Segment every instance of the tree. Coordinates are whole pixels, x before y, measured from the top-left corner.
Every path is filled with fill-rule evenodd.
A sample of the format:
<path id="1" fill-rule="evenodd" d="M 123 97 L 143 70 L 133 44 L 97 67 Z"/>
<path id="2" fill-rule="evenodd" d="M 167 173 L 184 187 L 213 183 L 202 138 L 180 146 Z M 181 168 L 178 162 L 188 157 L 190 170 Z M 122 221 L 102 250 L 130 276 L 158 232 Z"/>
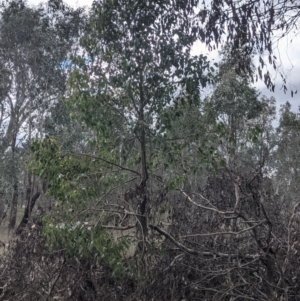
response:
<path id="1" fill-rule="evenodd" d="M 287 206 L 286 210 L 290 210 L 294 206 L 298 199 L 299 191 L 297 183 L 299 182 L 299 141 L 299 125 L 300 127 L 299 113 L 295 113 L 291 111 L 291 106 L 288 102 L 280 108 L 280 115 L 279 125 L 277 129 L 277 148 L 274 156 L 273 167 L 275 170 L 275 188 L 278 195 L 281 199 L 281 202 Z"/>
<path id="2" fill-rule="evenodd" d="M 251 87 L 250 80 L 253 73 L 253 68 L 245 72 L 240 72 L 239 69 L 240 60 L 249 61 L 251 67 L 252 56 L 242 58 L 242 49 L 235 51 L 240 53 L 236 56 L 232 56 L 232 47 L 228 45 L 220 52 L 222 59 L 219 66 L 219 71 L 216 76 L 214 82 L 214 89 L 212 94 L 207 100 L 206 111 L 212 121 L 222 132 L 223 139 L 220 138 L 221 144 L 218 149 L 222 149 L 223 155 L 226 159 L 228 166 L 235 168 L 238 163 L 236 154 L 243 148 L 249 137 L 251 131 L 258 130 L 251 124 L 256 117 L 262 112 L 262 104 L 259 100 L 259 93 L 255 88 Z"/>
<path id="3" fill-rule="evenodd" d="M 0 29 L 0 59 L 3 72 L 1 78 L 1 102 L 0 125 L 1 132 L 0 149 L 0 154 L 2 158 L 9 147 L 12 152 L 13 162 L 15 162 L 15 150 L 20 140 L 25 138 L 27 130 L 31 137 L 33 121 L 37 120 L 42 125 L 46 106 L 63 92 L 66 74 L 60 66 L 73 46 L 74 40 L 78 35 L 80 23 L 78 18 L 81 12 L 65 8 L 65 10 L 54 7 L 51 1 L 45 9 L 35 9 L 27 7 L 23 1 L 12 1 L 2 7 Z M 13 195 L 11 205 L 10 228 L 14 228 L 16 221 L 16 215 L 18 196 L 18 175 L 14 166 Z M 63 12 L 63 16 L 59 13 Z"/>
<path id="4" fill-rule="evenodd" d="M 201 18 L 201 23 L 196 30 L 204 43 L 205 41 L 211 49 L 219 46 L 224 39 L 233 46 L 232 51 L 234 57 L 236 50 L 243 48 L 244 54 L 247 55 L 255 53 L 259 55 L 259 66 L 257 66 L 256 79 L 260 77 L 269 89 L 274 91 L 275 86 L 268 71 L 263 72 L 264 67 L 269 63 L 275 70 L 278 66 L 276 56 L 273 55 L 273 42 L 286 36 L 292 32 L 296 36 L 298 31 L 297 26 L 300 14 L 298 6 L 295 1 L 285 0 L 281 1 L 269 0 L 261 1 L 257 0 L 251 1 L 237 1 L 227 0 L 223 1 L 217 0 L 209 1 L 200 9 L 199 14 Z M 239 60 L 239 70 L 244 71 L 250 69 L 249 61 Z M 287 90 L 286 83 L 286 79 L 283 72 L 280 72 L 283 80 L 283 87 L 285 92 Z M 262 57 L 266 52 L 268 55 L 268 62 Z"/>
<path id="5" fill-rule="evenodd" d="M 190 49 L 195 39 L 188 25 L 182 17 L 188 13 L 188 19 L 192 19 L 194 15 L 188 11 L 188 4 L 181 3 L 175 6 L 169 1 L 162 1 L 158 3 L 147 3 L 143 1 L 122 1 L 116 2 L 103 1 L 94 3 L 89 22 L 90 30 L 81 41 L 86 53 L 83 58 L 76 60 L 77 66 L 70 79 L 70 88 L 67 100 L 76 115 L 96 132 L 102 155 L 107 144 L 113 164 L 126 161 L 119 160 L 119 156 L 125 149 L 126 145 L 130 144 L 138 147 L 137 153 L 139 164 L 132 169 L 131 173 L 139 176 L 138 190 L 139 194 L 139 212 L 143 235 L 147 236 L 148 228 L 148 216 L 151 205 L 147 190 L 152 153 L 150 147 L 151 141 L 155 139 L 161 130 L 160 123 L 156 121 L 167 106 L 177 102 L 198 101 L 200 86 L 205 86 L 208 78 L 205 73 L 209 66 L 206 58 L 202 55 L 191 57 Z M 119 170 L 129 170 L 127 166 L 118 165 Z"/>
<path id="6" fill-rule="evenodd" d="M 288 106 L 283 110 L 278 141 L 272 124 L 275 114 L 275 99 L 262 97 L 251 86 L 252 69 L 241 70 L 239 65 L 245 61 L 251 67 L 251 56 L 245 56 L 244 46 L 234 50 L 236 57 L 232 57 L 232 48 L 226 49 L 216 74 L 203 56 L 194 57 L 190 55 L 190 48 L 197 36 L 197 24 L 191 24 L 201 16 L 193 10 L 195 2 L 177 2 L 165 0 L 153 3 L 142 1 L 103 1 L 93 4 L 81 43 L 81 54 L 72 56 L 68 85 L 63 101 L 52 107 L 44 123 L 47 136 L 32 143 L 32 159 L 29 166 L 31 172 L 47 183 L 48 193 L 53 199 L 53 210 L 41 218 L 33 219 L 31 227 L 22 227 L 18 239 L 3 263 L 0 282 L 2 296 L 9 300 L 30 299 L 118 300 L 183 300 L 289 300 L 300 294 L 297 279 L 299 275 L 299 201 L 286 211 L 273 188 L 277 175 L 287 175 L 296 157 L 298 140 L 298 117 L 291 113 Z M 213 94 L 201 100 L 200 89 L 213 78 Z M 298 178 L 290 176 L 295 185 Z M 283 153 L 288 155 L 280 162 Z M 286 161 L 289 169 L 283 170 Z"/>
<path id="7" fill-rule="evenodd" d="M 48 193 L 54 197 L 60 210 L 51 213 L 45 221 L 45 232 L 49 246 L 65 247 L 69 255 L 81 258 L 96 258 L 103 261 L 110 266 L 114 275 L 119 275 L 128 270 L 128 262 L 123 261 L 120 252 L 124 252 L 126 244 L 125 237 L 133 237 L 129 240 L 139 259 L 137 273 L 144 279 L 148 268 L 145 262 L 145 252 L 152 247 L 153 230 L 149 226 L 160 222 L 160 209 L 168 211 L 165 197 L 168 190 L 180 185 L 180 181 L 174 185 L 173 164 L 163 165 L 166 161 L 156 154 L 166 154 L 162 149 L 173 141 L 166 140 L 165 131 L 172 126 L 171 120 L 166 111 L 173 106 L 181 107 L 183 111 L 190 107 L 197 109 L 200 99 L 200 89 L 208 83 L 211 73 L 207 59 L 203 55 L 193 56 L 189 52 L 195 38 L 183 17 L 189 11 L 185 3 L 175 6 L 172 1 L 162 1 L 158 3 L 147 3 L 143 1 L 101 1 L 94 4 L 90 14 L 87 29 L 81 40 L 82 55 L 72 57 L 72 70 L 64 101 L 72 117 L 85 126 L 90 134 L 83 138 L 84 147 L 80 150 L 73 145 L 63 149 L 54 137 L 48 137 L 41 141 L 36 141 L 33 146 L 34 159 L 31 165 L 31 171 L 49 182 Z M 182 141 L 175 141 L 177 153 L 169 153 L 168 157 L 175 157 L 180 151 Z"/>

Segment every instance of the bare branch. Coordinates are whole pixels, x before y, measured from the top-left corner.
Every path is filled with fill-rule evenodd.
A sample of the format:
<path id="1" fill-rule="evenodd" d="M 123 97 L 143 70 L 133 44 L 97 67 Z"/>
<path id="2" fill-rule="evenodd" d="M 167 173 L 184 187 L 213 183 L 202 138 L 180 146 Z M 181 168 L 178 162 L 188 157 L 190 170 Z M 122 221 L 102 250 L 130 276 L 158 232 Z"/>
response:
<path id="1" fill-rule="evenodd" d="M 293 209 L 293 212 L 290 218 L 288 226 L 288 230 L 287 245 L 287 249 L 288 247 L 286 254 L 282 269 L 283 273 L 285 273 L 287 265 L 288 264 L 290 255 L 291 249 L 292 224 L 294 220 L 296 213 L 296 211 L 300 205 L 300 202 L 297 202 Z"/>
<path id="2" fill-rule="evenodd" d="M 217 252 L 216 253 L 212 252 L 200 252 L 194 249 L 191 249 L 185 246 L 179 242 L 168 233 L 163 230 L 160 228 L 154 225 L 149 225 L 150 228 L 155 230 L 167 238 L 183 251 L 193 255 L 197 255 L 203 257 L 213 257 L 236 258 L 255 259 L 260 257 L 259 253 L 254 255 L 248 254 L 244 255 L 240 254 L 232 254 Z"/>
<path id="3" fill-rule="evenodd" d="M 234 232 L 230 231 L 226 232 L 206 233 L 194 234 L 183 236 L 182 237 L 184 238 L 189 237 L 206 236 L 223 235 L 239 235 L 248 231 L 252 230 L 252 229 L 261 225 L 267 221 L 263 221 L 253 226 L 246 229 L 242 230 L 238 232 Z"/>
<path id="4" fill-rule="evenodd" d="M 181 193 L 185 196 L 188 201 L 192 203 L 196 206 L 203 209 L 208 210 L 210 210 L 216 212 L 220 214 L 234 214 L 237 212 L 231 211 L 223 211 L 216 209 L 218 208 L 212 207 L 208 207 L 201 205 L 197 203 L 188 196 L 184 191 L 180 189 Z M 202 196 L 202 198 L 206 200 L 207 199 Z"/>

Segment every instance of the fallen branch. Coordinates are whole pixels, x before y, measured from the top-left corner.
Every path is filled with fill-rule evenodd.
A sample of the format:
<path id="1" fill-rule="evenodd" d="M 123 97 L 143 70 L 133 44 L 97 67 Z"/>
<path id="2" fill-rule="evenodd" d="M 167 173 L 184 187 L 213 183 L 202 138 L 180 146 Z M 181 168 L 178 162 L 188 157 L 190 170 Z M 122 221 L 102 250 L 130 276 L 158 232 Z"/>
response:
<path id="1" fill-rule="evenodd" d="M 238 235 L 251 230 L 256 227 L 257 227 L 265 223 L 267 221 L 263 221 L 251 227 L 249 227 L 245 229 L 238 232 L 231 232 L 233 231 L 224 232 L 206 233 L 194 234 L 183 236 L 181 236 L 185 238 L 189 237 L 206 236 L 223 235 Z"/>
<path id="2" fill-rule="evenodd" d="M 150 228 L 156 230 L 156 231 L 164 236 L 172 242 L 179 248 L 183 251 L 193 255 L 197 255 L 203 257 L 213 257 L 234 258 L 253 259 L 260 258 L 260 255 L 258 254 L 253 255 L 249 254 L 244 255 L 240 254 L 232 254 L 217 252 L 216 253 L 210 252 L 200 252 L 194 249 L 191 249 L 185 246 L 179 242 L 168 233 L 158 227 L 154 225 L 149 225 Z"/>

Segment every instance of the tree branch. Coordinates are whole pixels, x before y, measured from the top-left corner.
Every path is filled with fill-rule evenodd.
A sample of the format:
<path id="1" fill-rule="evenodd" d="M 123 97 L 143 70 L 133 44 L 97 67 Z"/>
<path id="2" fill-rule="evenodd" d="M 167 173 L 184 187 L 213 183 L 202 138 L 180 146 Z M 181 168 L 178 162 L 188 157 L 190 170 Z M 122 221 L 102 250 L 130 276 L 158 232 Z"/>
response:
<path id="1" fill-rule="evenodd" d="M 197 255 L 203 257 L 213 257 L 234 258 L 238 258 L 253 259 L 260 258 L 260 255 L 258 254 L 253 255 L 249 254 L 244 255 L 240 254 L 232 254 L 216 252 L 217 253 L 209 252 L 200 252 L 194 249 L 191 249 L 185 246 L 179 242 L 168 233 L 158 227 L 154 225 L 149 225 L 150 228 L 156 231 L 164 236 L 172 242 L 179 248 L 183 251 L 193 255 Z"/>
<path id="2" fill-rule="evenodd" d="M 184 191 L 180 189 L 181 193 L 187 198 L 185 199 L 192 203 L 196 206 L 203 209 L 208 210 L 210 210 L 216 212 L 220 214 L 236 214 L 236 212 L 232 211 L 221 211 L 216 208 L 212 207 L 208 207 L 201 205 L 197 203 L 187 195 Z M 204 198 L 204 197 L 200 195 L 202 198 L 206 200 L 206 198 Z"/>
<path id="3" fill-rule="evenodd" d="M 231 232 L 233 231 L 224 232 L 206 233 L 194 234 L 183 236 L 181 237 L 185 238 L 189 237 L 206 236 L 223 235 L 238 235 L 251 230 L 254 228 L 259 226 L 266 222 L 265 220 L 253 226 L 246 229 L 242 230 L 238 232 Z"/>
<path id="4" fill-rule="evenodd" d="M 91 154 L 79 153 L 71 152 L 75 155 L 88 157 L 96 159 L 104 162 L 110 165 L 116 166 L 117 167 L 122 170 L 124 170 L 137 174 L 139 176 L 141 176 L 142 175 L 138 172 L 134 170 L 121 166 L 120 165 L 107 160 L 98 156 L 93 155 Z"/>

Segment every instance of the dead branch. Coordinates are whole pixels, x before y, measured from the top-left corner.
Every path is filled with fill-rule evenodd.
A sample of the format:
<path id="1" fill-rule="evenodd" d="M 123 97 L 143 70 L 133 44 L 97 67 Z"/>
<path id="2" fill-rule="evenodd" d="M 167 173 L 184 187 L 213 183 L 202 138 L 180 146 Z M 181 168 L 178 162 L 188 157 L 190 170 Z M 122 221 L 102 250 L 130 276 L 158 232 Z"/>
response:
<path id="1" fill-rule="evenodd" d="M 208 207 L 201 205 L 197 203 L 188 196 L 184 191 L 180 189 L 181 193 L 185 196 L 188 201 L 192 203 L 196 206 L 203 209 L 212 211 L 216 212 L 220 214 L 236 214 L 236 212 L 234 211 L 221 211 L 214 207 Z M 201 197 L 204 199 L 207 199 L 203 197 Z"/>
<path id="2" fill-rule="evenodd" d="M 256 227 L 260 226 L 266 222 L 267 221 L 263 221 L 253 226 L 246 229 L 242 230 L 238 232 L 234 232 L 230 231 L 226 232 L 206 233 L 194 234 L 183 236 L 181 237 L 185 238 L 189 237 L 206 236 L 223 235 L 227 235 L 225 234 L 232 235 L 238 235 L 246 232 L 251 230 Z"/>
<path id="3" fill-rule="evenodd" d="M 288 225 L 288 229 L 287 246 L 287 250 L 283 265 L 282 270 L 283 274 L 285 273 L 287 265 L 288 264 L 291 250 L 291 240 L 292 230 L 291 232 L 292 224 L 293 223 L 296 213 L 296 211 L 300 205 L 300 202 L 299 202 L 297 203 L 296 203 L 293 209 L 293 212 L 290 218 Z"/>
<path id="4" fill-rule="evenodd" d="M 154 225 L 149 225 L 150 228 L 156 230 L 156 231 L 164 236 L 172 242 L 183 251 L 193 255 L 198 255 L 202 257 L 211 257 L 238 258 L 253 259 L 261 257 L 258 254 L 254 255 L 249 254 L 245 255 L 239 254 L 230 254 L 218 252 L 214 253 L 215 252 L 200 252 L 194 249 L 191 249 L 185 246 L 179 242 L 168 233 L 158 227 Z"/>

